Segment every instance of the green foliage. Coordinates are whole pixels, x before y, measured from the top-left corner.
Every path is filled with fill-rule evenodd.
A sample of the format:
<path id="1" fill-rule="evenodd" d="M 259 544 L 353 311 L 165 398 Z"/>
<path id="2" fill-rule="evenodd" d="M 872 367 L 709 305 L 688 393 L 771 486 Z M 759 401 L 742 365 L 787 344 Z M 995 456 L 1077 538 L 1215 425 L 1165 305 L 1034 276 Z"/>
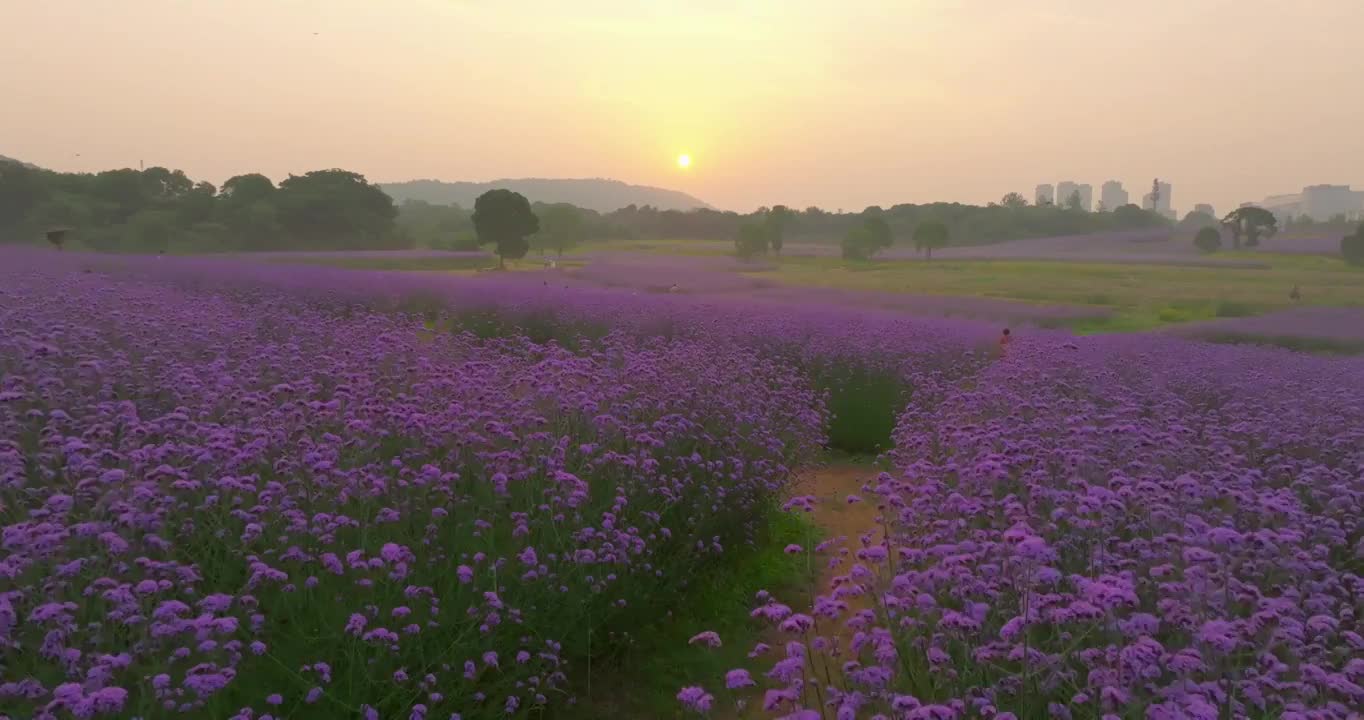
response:
<path id="1" fill-rule="evenodd" d="M 1240 317 L 1249 317 L 1257 314 L 1257 308 L 1249 304 L 1232 301 L 1221 301 L 1217 303 L 1214 315 L 1219 318 Z"/>
<path id="2" fill-rule="evenodd" d="M 1274 215 L 1266 209 L 1254 206 L 1245 206 L 1232 211 L 1220 222 L 1231 232 L 1233 240 L 1233 249 L 1240 249 L 1243 236 L 1245 240 L 1245 247 L 1251 247 L 1258 246 L 1260 239 L 1271 237 L 1277 230 L 1277 221 Z"/>
<path id="3" fill-rule="evenodd" d="M 1002 197 L 999 204 L 1004 207 L 1013 209 L 1024 208 L 1028 206 L 1028 202 L 1024 196 L 1017 192 L 1009 192 Z"/>
<path id="4" fill-rule="evenodd" d="M 812 550 L 823 538 L 818 529 L 802 514 L 770 508 L 760 524 L 755 541 L 719 556 L 691 578 L 683 595 L 673 600 L 667 621 L 644 624 L 634 631 L 631 643 L 614 656 L 596 661 L 591 698 L 583 687 L 578 695 L 585 699 L 576 708 L 558 712 L 566 720 L 597 720 L 601 718 L 668 718 L 677 716 L 677 690 L 702 678 L 723 678 L 726 672 L 748 662 L 747 652 L 764 637 L 763 625 L 753 622 L 747 613 L 757 592 L 766 591 L 785 599 L 808 593 L 820 570 L 812 551 L 792 555 L 784 550 L 791 543 Z M 704 631 L 715 631 L 724 641 L 718 649 L 687 643 L 690 638 Z"/>
<path id="5" fill-rule="evenodd" d="M 763 220 L 768 237 L 768 243 L 771 249 L 776 255 L 780 255 L 784 245 L 784 237 L 787 226 L 792 222 L 793 214 L 785 205 L 774 205 Z"/>
<path id="6" fill-rule="evenodd" d="M 1196 231 L 1210 227 L 1215 227 L 1218 223 L 1216 218 L 1204 212 L 1198 211 L 1190 211 L 1178 224 L 1179 229 L 1186 231 Z"/>
<path id="7" fill-rule="evenodd" d="M 238 175 L 226 181 L 220 191 L 209 182 L 194 182 L 181 171 L 160 167 L 110 170 L 91 175 L 59 173 L 0 162 L 0 231 L 31 241 L 38 241 L 49 228 L 70 227 L 71 242 L 104 252 L 171 252 L 300 249 L 384 249 L 404 247 L 402 234 L 395 231 L 392 201 L 360 175 L 340 170 L 323 170 L 288 179 L 277 188 L 270 179 L 258 174 Z"/>
<path id="8" fill-rule="evenodd" d="M 828 443 L 831 448 L 854 454 L 877 453 L 889 449 L 897 417 L 908 401 L 909 389 L 898 375 L 890 371 L 874 369 L 851 364 L 840 364 L 815 370 L 816 386 L 826 393 L 830 415 Z"/>
<path id="9" fill-rule="evenodd" d="M 764 225 L 756 222 L 749 222 L 741 225 L 735 240 L 735 252 L 737 257 L 747 260 L 759 255 L 765 255 L 768 249 L 769 231 Z"/>
<path id="10" fill-rule="evenodd" d="M 392 234 L 397 213 L 393 200 L 359 174 L 342 170 L 320 170 L 289 178 L 280 183 L 276 199 L 279 223 L 285 232 L 309 247 L 327 247 L 343 249 L 368 249 L 382 246 L 382 239 Z"/>
<path id="11" fill-rule="evenodd" d="M 913 234 L 913 240 L 916 250 L 926 252 L 927 258 L 931 260 L 931 256 L 933 249 L 946 247 L 949 243 L 949 229 L 944 223 L 934 220 L 929 220 L 919 224 Z"/>
<path id="12" fill-rule="evenodd" d="M 441 205 L 419 200 L 407 200 L 398 207 L 397 225 L 400 230 L 409 234 L 412 244 L 416 247 L 444 250 L 464 250 L 477 249 L 478 245 L 469 211 L 455 205 Z"/>
<path id="13" fill-rule="evenodd" d="M 1084 211 L 1082 200 L 1078 190 L 1075 190 L 1069 197 L 1065 199 L 1065 205 L 1066 209 L 1074 211 Z"/>
<path id="14" fill-rule="evenodd" d="M 893 239 L 889 225 L 879 213 L 879 207 L 873 212 L 864 212 L 862 223 L 848 231 L 842 242 L 842 254 L 845 259 L 864 260 L 872 258 L 881 250 L 891 246 Z"/>
<path id="15" fill-rule="evenodd" d="M 484 193 L 476 199 L 472 222 L 481 244 L 495 244 L 500 266 L 507 258 L 516 259 L 524 257 L 529 249 L 528 236 L 538 232 L 540 227 L 538 218 L 532 211 L 528 200 L 521 194 L 505 189 L 494 189 Z"/>
<path id="16" fill-rule="evenodd" d="M 570 204 L 560 203 L 536 207 L 536 212 L 540 221 L 540 230 L 532 237 L 532 242 L 542 253 L 547 250 L 553 251 L 560 256 L 567 250 L 577 246 L 587 238 L 587 227 L 582 211 Z"/>
<path id="17" fill-rule="evenodd" d="M 1210 253 L 1217 251 L 1222 246 L 1221 234 L 1217 227 L 1213 226 L 1205 226 L 1200 229 L 1192 242 L 1201 252 Z"/>
<path id="18" fill-rule="evenodd" d="M 1162 226 L 1167 223 L 1166 219 L 1153 211 L 1146 210 L 1134 204 L 1129 203 L 1120 206 L 1112 211 L 1112 217 L 1115 224 L 1115 229 L 1137 229 Z"/>
<path id="19" fill-rule="evenodd" d="M 1341 239 L 1341 253 L 1347 263 L 1356 266 L 1364 266 L 1364 223 L 1361 223 L 1354 234 L 1345 236 Z"/>

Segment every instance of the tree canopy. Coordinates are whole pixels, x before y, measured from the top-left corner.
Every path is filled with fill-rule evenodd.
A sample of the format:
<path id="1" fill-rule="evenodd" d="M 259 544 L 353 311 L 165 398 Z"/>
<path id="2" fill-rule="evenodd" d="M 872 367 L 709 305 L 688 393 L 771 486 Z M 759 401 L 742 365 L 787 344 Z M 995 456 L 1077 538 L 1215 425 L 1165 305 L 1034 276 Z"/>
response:
<path id="1" fill-rule="evenodd" d="M 769 246 L 769 230 L 764 224 L 754 221 L 741 224 L 735 239 L 735 251 L 737 257 L 747 260 L 759 255 L 765 255 Z"/>
<path id="2" fill-rule="evenodd" d="M 321 170 L 289 178 L 277 187 L 268 177 L 252 173 L 229 178 L 219 190 L 212 183 L 190 179 L 184 172 L 160 167 L 109 170 L 93 174 L 61 173 L 0 161 L 0 237 L 37 240 L 54 227 L 67 228 L 66 242 L 93 250 L 132 252 L 269 250 L 394 249 L 408 246 L 394 225 L 397 212 L 390 198 L 360 175 L 342 170 Z"/>
<path id="3" fill-rule="evenodd" d="M 537 206 L 535 210 L 540 222 L 539 230 L 532 238 L 533 244 L 542 252 L 549 250 L 560 256 L 566 251 L 586 240 L 588 228 L 582 211 L 572 205 L 561 203 Z"/>
<path id="4" fill-rule="evenodd" d="M 1344 236 L 1341 241 L 1341 253 L 1347 263 L 1357 266 L 1364 266 L 1364 223 L 1361 223 L 1353 234 Z"/>
<path id="5" fill-rule="evenodd" d="M 842 240 L 842 254 L 845 259 L 865 260 L 873 257 L 883 249 L 890 247 L 894 241 L 889 225 L 878 211 L 864 212 L 862 223 L 849 230 Z"/>
<path id="6" fill-rule="evenodd" d="M 1245 206 L 1232 211 L 1220 222 L 1232 235 L 1234 249 L 1240 249 L 1244 236 L 1246 248 L 1258 246 L 1260 239 L 1271 237 L 1277 230 L 1277 220 L 1271 212 L 1263 208 L 1255 206 Z"/>
<path id="7" fill-rule="evenodd" d="M 529 201 L 521 194 L 505 189 L 492 189 L 476 198 L 472 221 L 480 244 L 495 244 L 500 266 L 507 258 L 516 259 L 524 257 L 529 249 L 527 237 L 539 231 L 539 220 L 532 210 Z"/>
<path id="8" fill-rule="evenodd" d="M 949 242 L 949 228 L 943 223 L 936 220 L 928 220 L 919 224 L 915 229 L 913 235 L 913 242 L 916 250 L 925 252 L 928 259 L 931 260 L 931 254 L 934 249 L 946 247 Z"/>
<path id="9" fill-rule="evenodd" d="M 1205 226 L 1199 229 L 1193 241 L 1193 243 L 1198 250 L 1205 253 L 1210 253 L 1214 252 L 1220 248 L 1222 244 L 1220 232 L 1216 226 Z"/>

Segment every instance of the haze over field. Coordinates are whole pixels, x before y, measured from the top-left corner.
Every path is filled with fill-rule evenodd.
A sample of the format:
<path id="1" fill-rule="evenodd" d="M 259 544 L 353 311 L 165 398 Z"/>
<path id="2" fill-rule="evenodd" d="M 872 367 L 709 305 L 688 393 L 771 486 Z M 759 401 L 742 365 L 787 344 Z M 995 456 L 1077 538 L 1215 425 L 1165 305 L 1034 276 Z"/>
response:
<path id="1" fill-rule="evenodd" d="M 0 47 L 0 153 L 63 171 L 163 165 L 218 183 L 237 173 L 261 171 L 275 179 L 325 166 L 352 169 L 378 182 L 429 178 L 476 181 L 504 177 L 602 177 L 683 190 L 720 207 L 744 210 L 777 203 L 833 209 L 943 200 L 983 203 L 1042 182 L 1124 180 L 1137 198 L 1154 176 L 1174 180 L 1182 211 L 1201 201 L 1223 208 L 1314 183 L 1361 183 L 1364 55 L 1356 51 L 1364 4 L 1352 0 L 1166 0 L 1078 3 L 1056 0 L 1026 3 L 881 0 L 836 4 L 811 0 L 768 0 L 743 3 L 609 0 L 484 3 L 455 0 L 413 0 L 396 6 L 359 0 L 323 2 L 134 0 L 116 3 L 6 2 L 0 12 L 6 40 Z M 684 152 L 694 159 L 685 171 L 674 162 Z"/>

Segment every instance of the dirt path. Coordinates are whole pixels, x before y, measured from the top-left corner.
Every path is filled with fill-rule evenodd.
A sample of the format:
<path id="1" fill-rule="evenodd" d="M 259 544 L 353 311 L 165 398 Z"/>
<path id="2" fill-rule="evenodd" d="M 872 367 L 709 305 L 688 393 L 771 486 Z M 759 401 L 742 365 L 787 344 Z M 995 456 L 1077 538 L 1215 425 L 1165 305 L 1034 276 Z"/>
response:
<path id="1" fill-rule="evenodd" d="M 863 547 L 862 534 L 870 531 L 872 544 L 880 542 L 883 534 L 878 521 L 879 513 L 874 503 L 865 498 L 861 487 L 881 471 L 870 464 L 832 463 L 810 468 L 801 473 L 792 490 L 793 495 L 813 496 L 816 500 L 811 518 L 827 546 L 823 552 L 815 554 L 813 546 L 804 548 L 811 561 L 811 587 L 776 598 L 796 612 L 813 616 L 813 605 L 816 594 L 827 594 L 832 578 L 847 574 L 856 561 L 855 553 Z M 765 658 L 750 667 L 755 679 L 761 681 L 760 674 L 785 655 L 784 646 L 792 637 L 773 627 L 763 632 L 760 640 L 772 647 Z M 736 720 L 771 717 L 761 709 L 762 692 L 749 692 L 744 697 L 748 706 L 742 713 L 731 707 L 718 707 L 712 717 L 718 720 Z M 845 652 L 852 634 L 840 622 L 821 619 L 817 634 L 836 640 Z M 843 597 L 853 612 L 870 606 L 867 596 Z M 830 568 L 830 559 L 839 557 L 842 548 L 848 549 L 848 555 L 836 566 Z M 849 495 L 862 499 L 858 502 L 848 502 Z"/>

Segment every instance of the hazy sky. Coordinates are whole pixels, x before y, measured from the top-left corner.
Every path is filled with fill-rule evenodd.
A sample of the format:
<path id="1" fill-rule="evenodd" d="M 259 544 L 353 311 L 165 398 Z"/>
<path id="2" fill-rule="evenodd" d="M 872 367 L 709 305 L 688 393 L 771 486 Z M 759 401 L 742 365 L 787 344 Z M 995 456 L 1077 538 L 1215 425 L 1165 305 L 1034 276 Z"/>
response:
<path id="1" fill-rule="evenodd" d="M 256 170 L 277 178 L 321 167 L 351 168 L 377 181 L 423 178 L 486 180 L 501 177 L 606 177 L 683 189 L 721 207 L 744 209 L 775 203 L 857 209 L 870 204 L 948 200 L 980 203 L 1062 178 L 1092 183 L 1121 179 L 1136 199 L 1155 176 L 1173 182 L 1176 209 L 1210 201 L 1222 212 L 1239 202 L 1316 183 L 1364 183 L 1364 0 L 958 0 L 0 0 L 0 153 L 64 171 L 161 164 L 213 182 Z M 674 163 L 683 151 L 695 159 L 687 172 Z"/>

